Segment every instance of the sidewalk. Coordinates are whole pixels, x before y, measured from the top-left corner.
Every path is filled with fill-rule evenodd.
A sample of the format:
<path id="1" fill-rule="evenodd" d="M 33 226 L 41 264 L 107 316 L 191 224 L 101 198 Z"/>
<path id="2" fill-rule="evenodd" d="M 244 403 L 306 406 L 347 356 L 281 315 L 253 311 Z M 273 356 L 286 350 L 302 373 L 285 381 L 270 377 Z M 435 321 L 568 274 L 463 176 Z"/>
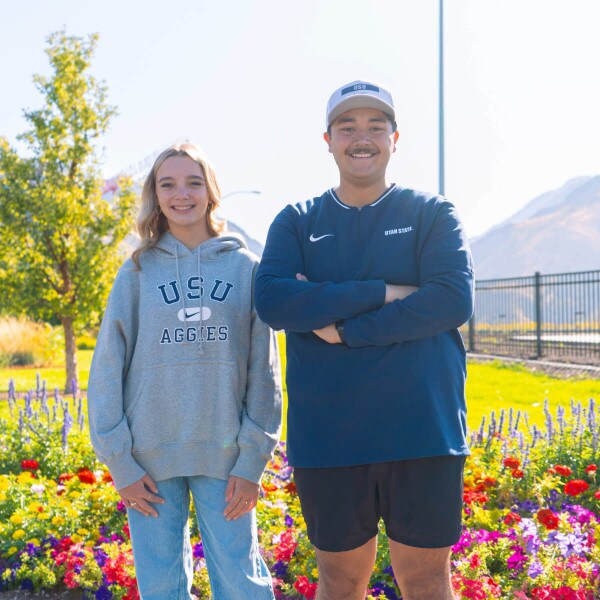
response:
<path id="1" fill-rule="evenodd" d="M 561 378 L 579 377 L 581 378 L 600 379 L 600 366 L 540 360 L 526 359 L 516 358 L 504 356 L 483 354 L 467 352 L 467 359 L 472 361 L 483 362 L 499 361 L 500 362 L 521 364 L 533 371 L 543 372 L 550 375 Z"/>

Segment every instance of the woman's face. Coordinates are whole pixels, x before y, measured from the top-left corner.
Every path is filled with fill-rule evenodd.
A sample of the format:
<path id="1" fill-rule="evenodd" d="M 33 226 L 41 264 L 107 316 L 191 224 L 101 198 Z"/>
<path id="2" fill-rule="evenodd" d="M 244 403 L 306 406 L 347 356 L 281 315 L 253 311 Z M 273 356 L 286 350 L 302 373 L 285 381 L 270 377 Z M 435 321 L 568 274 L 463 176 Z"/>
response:
<path id="1" fill-rule="evenodd" d="M 209 203 L 209 196 L 204 175 L 199 164 L 187 156 L 174 156 L 165 160 L 157 171 L 155 183 L 158 200 L 161 211 L 167 219 L 170 231 L 177 236 L 178 232 L 185 234 L 204 232 L 208 233 L 207 220 L 207 210 Z"/>

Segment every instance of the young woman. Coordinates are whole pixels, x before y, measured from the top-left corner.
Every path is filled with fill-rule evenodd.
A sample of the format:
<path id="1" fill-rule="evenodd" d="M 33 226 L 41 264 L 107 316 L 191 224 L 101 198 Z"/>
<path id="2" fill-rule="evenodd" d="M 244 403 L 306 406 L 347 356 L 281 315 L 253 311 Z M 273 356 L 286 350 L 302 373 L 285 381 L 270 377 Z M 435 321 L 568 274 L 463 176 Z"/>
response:
<path id="1" fill-rule="evenodd" d="M 274 598 L 270 575 L 259 553 L 255 517 L 260 477 L 278 439 L 281 417 L 281 394 L 278 355 L 273 332 L 256 315 L 253 296 L 253 279 L 258 260 L 238 237 L 224 235 L 213 214 L 221 196 L 212 166 L 195 145 L 181 143 L 160 153 L 144 183 L 138 227 L 142 242 L 116 276 L 98 338 L 88 385 L 89 419 L 92 443 L 99 459 L 107 465 L 127 509 L 138 584 L 142 600 L 190 599 L 192 561 L 188 525 L 190 493 L 194 502 L 214 600 L 265 600 Z"/>

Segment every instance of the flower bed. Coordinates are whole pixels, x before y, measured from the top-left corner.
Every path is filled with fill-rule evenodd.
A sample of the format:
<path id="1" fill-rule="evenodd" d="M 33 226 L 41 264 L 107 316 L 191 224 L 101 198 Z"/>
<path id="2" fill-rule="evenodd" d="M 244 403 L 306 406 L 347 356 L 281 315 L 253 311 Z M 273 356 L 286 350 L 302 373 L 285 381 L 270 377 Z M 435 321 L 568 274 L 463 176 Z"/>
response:
<path id="1" fill-rule="evenodd" d="M 600 513 L 600 493 L 597 483 L 599 429 L 594 401 L 587 406 L 571 405 L 568 416 L 562 408 L 554 418 L 548 412 L 544 430 L 528 425 L 525 414 L 502 413 L 471 435 L 472 454 L 465 469 L 465 528 L 460 540 L 453 548 L 453 585 L 459 599 L 485 600 L 489 598 L 587 600 L 600 597 Z M 84 590 L 90 599 L 138 598 L 125 510 L 105 468 L 95 460 L 84 423 L 83 403 L 77 392 L 65 399 L 56 393 L 49 397 L 42 383 L 36 390 L 19 398 L 9 389 L 10 418 L 0 422 L 0 589 L 46 590 L 71 588 Z M 265 471 L 257 514 L 262 553 L 274 576 L 278 599 L 314 599 L 317 583 L 316 562 L 307 537 L 283 442 Z M 382 529 L 376 566 L 371 580 L 369 598 L 393 600 L 401 597 L 394 578 Z M 194 592 L 200 599 L 211 598 L 201 539 L 196 531 L 192 538 L 195 564 Z"/>

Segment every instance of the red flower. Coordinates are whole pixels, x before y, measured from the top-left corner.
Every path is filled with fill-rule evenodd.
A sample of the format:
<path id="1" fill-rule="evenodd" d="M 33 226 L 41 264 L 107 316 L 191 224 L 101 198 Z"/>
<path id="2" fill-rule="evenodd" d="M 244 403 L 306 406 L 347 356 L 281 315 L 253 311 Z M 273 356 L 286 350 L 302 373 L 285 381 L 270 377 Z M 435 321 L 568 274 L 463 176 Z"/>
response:
<path id="1" fill-rule="evenodd" d="M 519 514 L 513 512 L 509 512 L 503 519 L 504 523 L 510 526 L 521 521 L 522 520 Z"/>
<path id="2" fill-rule="evenodd" d="M 470 504 L 474 502 L 483 504 L 489 500 L 489 497 L 485 493 L 479 492 L 470 488 L 464 488 L 463 499 L 466 504 Z"/>
<path id="3" fill-rule="evenodd" d="M 520 460 L 514 457 L 506 457 L 503 461 L 503 466 L 507 468 L 513 469 L 518 469 L 520 466 Z"/>
<path id="4" fill-rule="evenodd" d="M 284 487 L 285 491 L 290 494 L 295 494 L 297 491 L 296 484 L 293 482 L 288 482 Z"/>
<path id="5" fill-rule="evenodd" d="M 317 588 L 317 584 L 309 582 L 306 576 L 300 575 L 294 583 L 294 588 L 308 600 L 311 600 L 315 598 Z"/>
<path id="6" fill-rule="evenodd" d="M 36 471 L 39 467 L 39 463 L 37 460 L 31 459 L 25 459 L 21 461 L 21 468 L 24 470 Z"/>
<path id="7" fill-rule="evenodd" d="M 113 481 L 113 479 L 111 475 L 108 471 L 105 471 L 103 474 L 102 478 L 102 482 L 107 483 L 112 483 Z"/>
<path id="8" fill-rule="evenodd" d="M 497 484 L 497 480 L 493 477 L 489 476 L 484 479 L 483 483 L 486 488 L 488 488 L 495 487 Z"/>
<path id="9" fill-rule="evenodd" d="M 540 509 L 537 514 L 537 520 L 545 527 L 549 530 L 553 530 L 557 529 L 559 522 L 558 517 L 549 509 Z"/>
<path id="10" fill-rule="evenodd" d="M 481 564 L 481 560 L 479 556 L 477 554 L 473 554 L 469 560 L 469 564 L 470 568 L 474 569 L 478 568 Z"/>
<path id="11" fill-rule="evenodd" d="M 598 468 L 595 464 L 590 464 L 585 468 L 586 473 L 591 474 L 589 475 L 595 474 Z"/>
<path id="12" fill-rule="evenodd" d="M 92 484 L 96 483 L 96 478 L 93 472 L 87 468 L 82 468 L 78 471 L 77 475 L 79 479 L 82 483 Z"/>
<path id="13" fill-rule="evenodd" d="M 294 536 L 294 531 L 291 529 L 287 529 L 281 534 L 279 543 L 275 547 L 273 551 L 276 560 L 282 560 L 288 562 L 290 561 L 295 551 L 298 544 Z"/>
<path id="14" fill-rule="evenodd" d="M 598 490 L 594 492 L 594 498 L 598 499 L 599 501 L 600 499 L 600 490 Z"/>
<path id="15" fill-rule="evenodd" d="M 555 465 L 554 468 L 558 474 L 562 475 L 560 476 L 568 477 L 572 474 L 572 470 L 568 467 L 563 465 Z"/>
<path id="16" fill-rule="evenodd" d="M 515 469 L 512 471 L 512 475 L 514 478 L 521 479 L 524 477 L 524 472 L 520 469 Z"/>
<path id="17" fill-rule="evenodd" d="M 273 492 L 277 490 L 277 486 L 271 483 L 266 482 L 262 482 L 262 487 L 265 492 L 270 493 L 268 492 Z"/>
<path id="18" fill-rule="evenodd" d="M 565 493 L 571 496 L 576 496 L 588 490 L 589 488 L 589 484 L 583 480 L 579 479 L 575 479 L 567 482 L 564 487 L 564 493 Z"/>
<path id="19" fill-rule="evenodd" d="M 64 473 L 59 476 L 59 483 L 63 483 L 73 478 L 75 476 L 71 473 Z"/>

